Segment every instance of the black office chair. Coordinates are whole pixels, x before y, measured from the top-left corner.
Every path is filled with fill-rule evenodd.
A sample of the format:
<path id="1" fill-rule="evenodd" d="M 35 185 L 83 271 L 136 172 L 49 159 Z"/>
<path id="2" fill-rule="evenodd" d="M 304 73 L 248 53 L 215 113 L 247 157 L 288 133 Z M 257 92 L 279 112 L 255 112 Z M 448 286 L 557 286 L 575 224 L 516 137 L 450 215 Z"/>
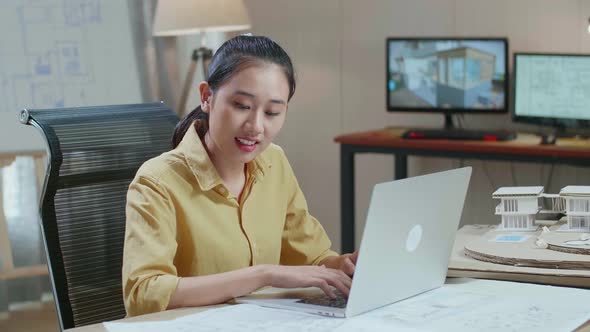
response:
<path id="1" fill-rule="evenodd" d="M 23 110 L 20 115 L 21 122 L 40 129 L 48 146 L 49 163 L 42 196 L 41 208 L 42 230 L 53 289 L 61 330 L 125 317 L 122 290 L 121 270 L 125 227 L 125 209 L 127 189 L 137 170 L 144 161 L 171 149 L 171 139 L 178 117 L 163 103 L 142 104 L 38 110 Z"/>

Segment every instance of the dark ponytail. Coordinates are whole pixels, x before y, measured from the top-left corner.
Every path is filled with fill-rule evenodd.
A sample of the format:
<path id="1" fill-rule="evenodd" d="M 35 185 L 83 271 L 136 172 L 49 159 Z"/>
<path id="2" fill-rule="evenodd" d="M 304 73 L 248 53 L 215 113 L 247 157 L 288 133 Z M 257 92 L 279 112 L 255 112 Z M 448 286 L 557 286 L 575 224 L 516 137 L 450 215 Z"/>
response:
<path id="1" fill-rule="evenodd" d="M 263 63 L 272 63 L 281 67 L 287 79 L 290 88 L 288 100 L 294 95 L 296 86 L 294 70 L 291 60 L 287 53 L 276 43 L 269 38 L 262 36 L 241 35 L 225 41 L 214 55 L 209 66 L 207 81 L 212 94 L 221 86 L 240 71 L 252 66 L 259 65 Z M 172 140 L 172 147 L 176 148 L 193 123 L 199 137 L 203 138 L 209 127 L 209 114 L 202 111 L 201 107 L 199 106 L 186 116 L 176 125 Z"/>
<path id="2" fill-rule="evenodd" d="M 190 126 L 194 123 L 194 127 L 198 134 L 200 138 L 203 138 L 205 134 L 208 130 L 209 114 L 202 111 L 201 106 L 199 105 L 182 119 L 179 121 L 175 127 L 173 136 L 172 141 L 172 147 L 175 148 L 179 145 Z"/>

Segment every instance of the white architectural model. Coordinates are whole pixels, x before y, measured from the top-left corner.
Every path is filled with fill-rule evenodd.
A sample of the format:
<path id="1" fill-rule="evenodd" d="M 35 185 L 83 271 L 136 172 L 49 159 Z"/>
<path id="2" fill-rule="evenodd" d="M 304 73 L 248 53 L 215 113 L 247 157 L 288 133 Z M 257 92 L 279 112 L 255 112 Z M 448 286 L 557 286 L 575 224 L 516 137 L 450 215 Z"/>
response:
<path id="1" fill-rule="evenodd" d="M 535 217 L 539 210 L 539 198 L 544 189 L 541 185 L 534 187 L 501 187 L 492 194 L 493 199 L 501 199 L 500 203 L 495 210 L 495 215 L 501 215 L 502 222 L 500 228 L 503 230 L 511 230 L 532 231 L 536 230 Z"/>
<path id="2" fill-rule="evenodd" d="M 560 192 L 560 196 L 564 198 L 566 202 L 565 211 L 567 218 L 567 224 L 570 230 L 590 231 L 590 186 L 565 186 Z"/>
<path id="3" fill-rule="evenodd" d="M 590 231 L 590 186 L 568 186 L 563 188 L 559 194 L 549 194 L 543 193 L 543 186 L 535 186 L 533 187 L 501 187 L 492 194 L 493 199 L 500 199 L 501 201 L 495 210 L 495 215 L 501 215 L 502 222 L 498 230 L 536 231 L 537 227 L 535 223 L 537 212 L 550 213 L 564 213 L 567 217 L 567 223 L 558 230 L 565 231 L 586 232 Z M 540 198 L 551 199 L 551 208 L 544 210 L 539 201 Z"/>

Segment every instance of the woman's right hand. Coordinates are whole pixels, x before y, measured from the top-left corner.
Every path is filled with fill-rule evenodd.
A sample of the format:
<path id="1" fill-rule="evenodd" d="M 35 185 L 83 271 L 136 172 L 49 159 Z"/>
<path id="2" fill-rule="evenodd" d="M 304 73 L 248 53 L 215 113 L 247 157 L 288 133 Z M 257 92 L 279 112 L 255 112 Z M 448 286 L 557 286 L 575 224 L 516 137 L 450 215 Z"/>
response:
<path id="1" fill-rule="evenodd" d="M 273 287 L 284 288 L 315 287 L 321 288 L 325 294 L 332 298 L 337 297 L 331 286 L 334 287 L 347 297 L 349 294 L 352 280 L 347 274 L 340 270 L 328 268 L 324 266 L 295 266 L 273 265 L 268 265 L 268 284 Z"/>

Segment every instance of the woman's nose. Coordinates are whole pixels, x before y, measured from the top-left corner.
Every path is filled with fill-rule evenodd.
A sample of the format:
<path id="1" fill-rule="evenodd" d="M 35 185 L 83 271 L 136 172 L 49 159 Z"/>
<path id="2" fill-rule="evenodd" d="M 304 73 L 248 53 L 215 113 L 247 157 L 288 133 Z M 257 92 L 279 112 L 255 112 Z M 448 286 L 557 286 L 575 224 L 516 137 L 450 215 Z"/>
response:
<path id="1" fill-rule="evenodd" d="M 250 126 L 250 128 L 255 134 L 259 134 L 262 133 L 263 129 L 263 112 L 254 111 L 251 115 L 248 122 Z"/>

